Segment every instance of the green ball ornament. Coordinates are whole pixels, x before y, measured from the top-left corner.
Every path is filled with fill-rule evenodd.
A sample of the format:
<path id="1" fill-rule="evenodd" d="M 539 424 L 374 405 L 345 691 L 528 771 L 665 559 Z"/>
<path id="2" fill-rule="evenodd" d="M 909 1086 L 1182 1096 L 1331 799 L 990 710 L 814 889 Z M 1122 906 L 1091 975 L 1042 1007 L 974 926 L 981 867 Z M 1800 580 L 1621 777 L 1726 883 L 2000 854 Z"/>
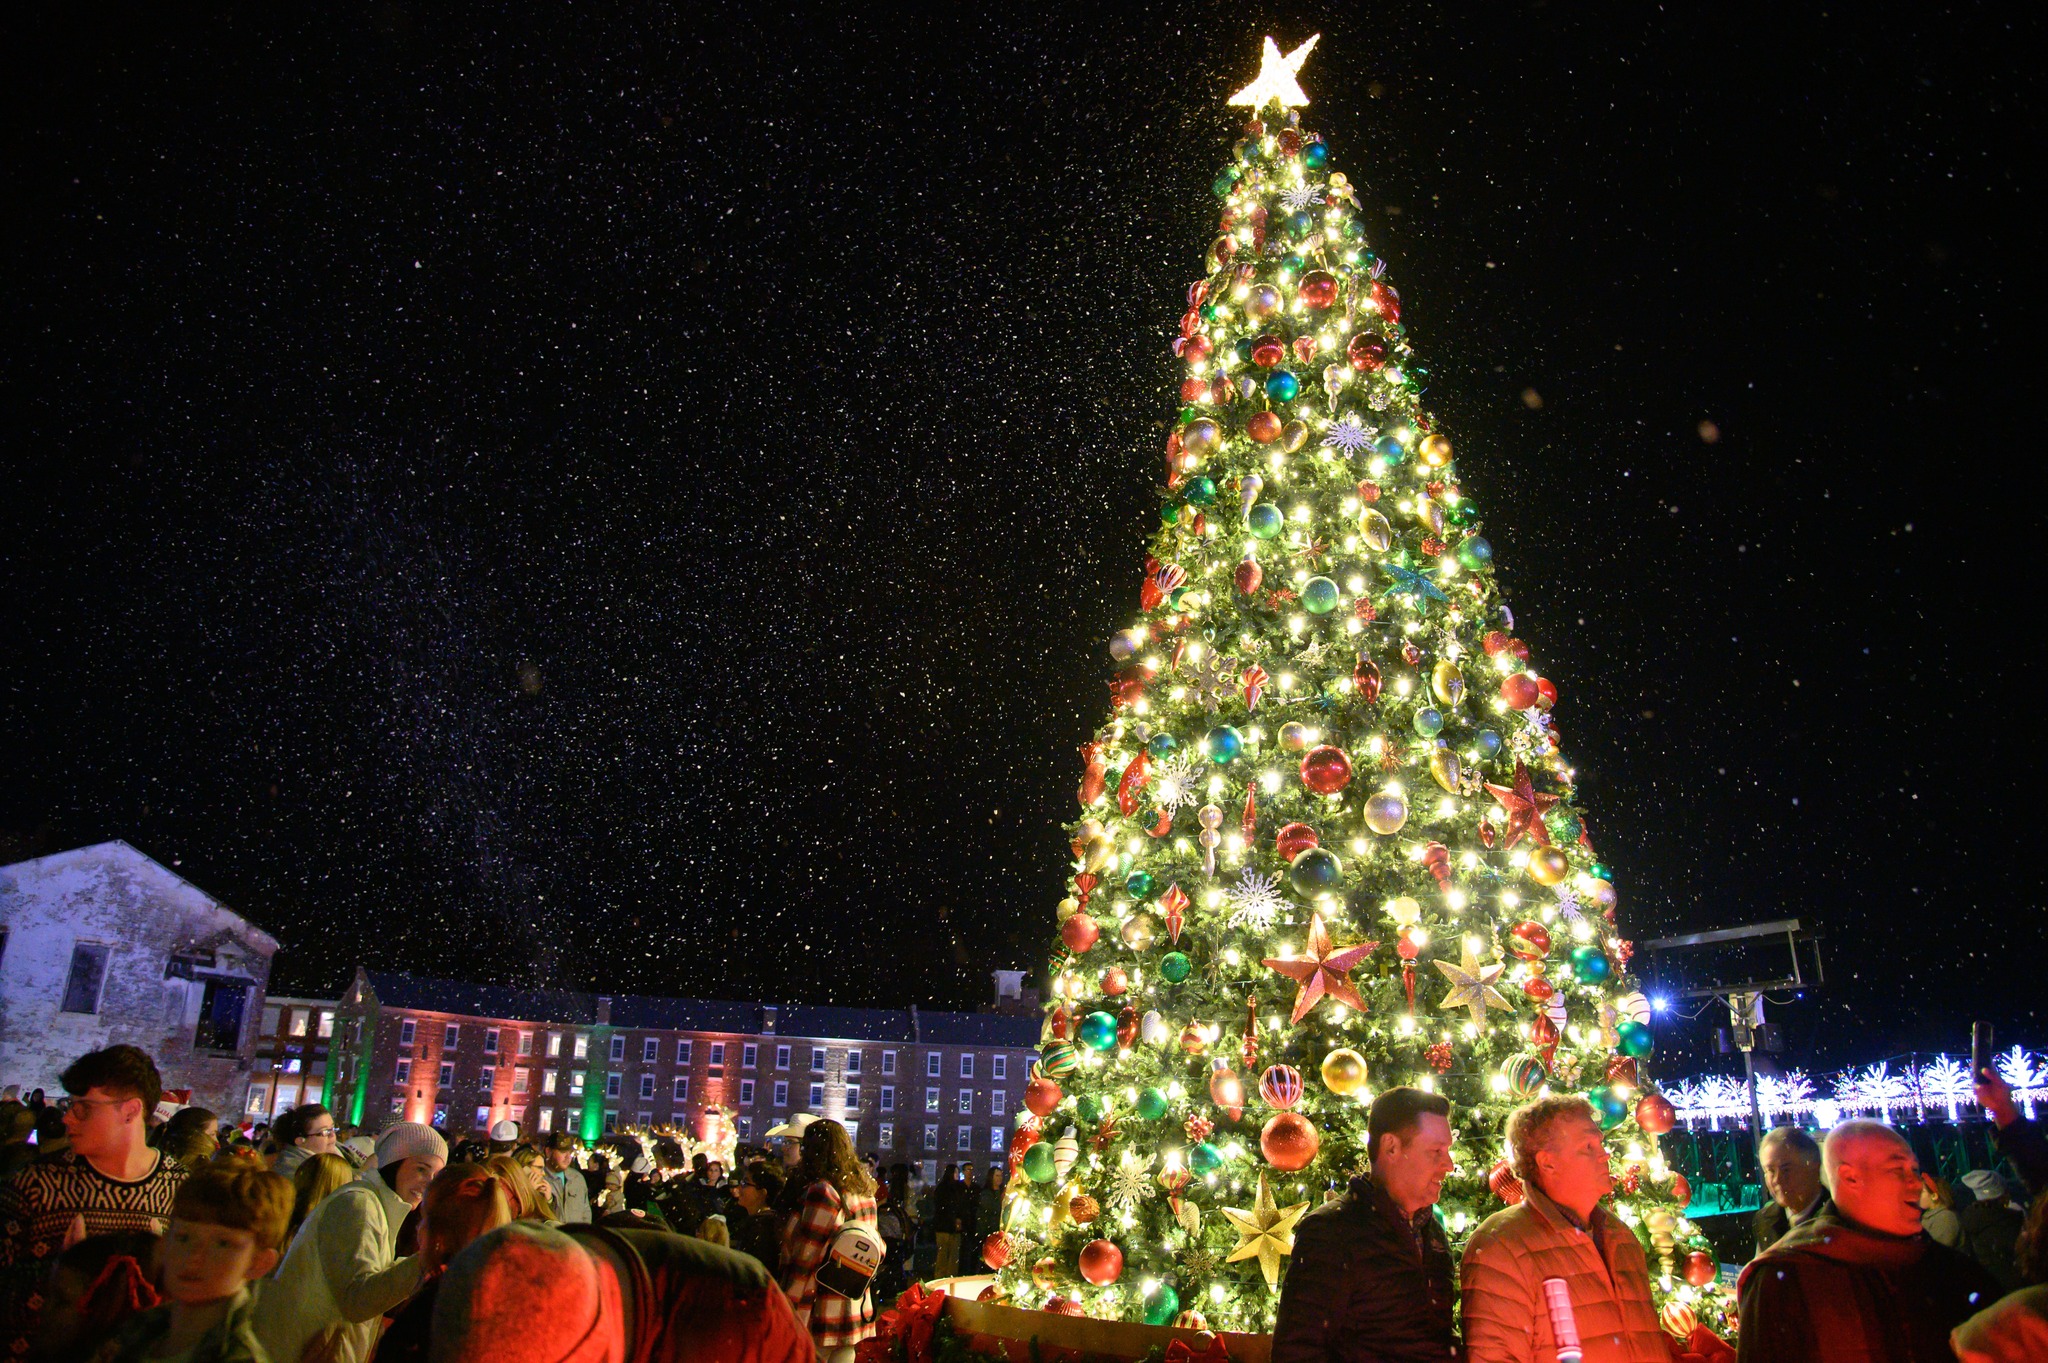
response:
<path id="1" fill-rule="evenodd" d="M 1569 845 L 1578 842 L 1583 826 L 1581 820 L 1575 812 L 1560 806 L 1552 809 L 1546 817 L 1546 824 L 1553 838 L 1557 843 Z"/>
<path id="2" fill-rule="evenodd" d="M 1336 583 L 1327 577 L 1316 576 L 1309 579 L 1302 589 L 1300 600 L 1305 610 L 1312 614 L 1321 615 L 1330 613 L 1339 605 L 1340 593 Z"/>
<path id="3" fill-rule="evenodd" d="M 1343 868 L 1340 859 L 1329 850 L 1319 847 L 1312 847 L 1299 852 L 1291 861 L 1288 874 L 1290 883 L 1299 893 L 1312 896 L 1335 888 L 1342 880 Z"/>
<path id="4" fill-rule="evenodd" d="M 1077 1030 L 1079 1039 L 1082 1045 L 1099 1052 L 1111 1050 L 1116 1046 L 1116 1018 L 1108 1012 L 1100 1011 L 1090 1014 L 1082 1020 Z"/>
<path id="5" fill-rule="evenodd" d="M 1588 873 L 1595 878 L 1605 881 L 1611 882 L 1613 878 L 1611 869 L 1603 863 L 1595 862 L 1588 869 Z"/>
<path id="6" fill-rule="evenodd" d="M 1181 1299 L 1173 1284 L 1161 1283 L 1143 1300 L 1144 1323 L 1154 1326 L 1166 1326 L 1171 1324 L 1181 1310 Z"/>
<path id="7" fill-rule="evenodd" d="M 1253 537 L 1263 540 L 1270 540 L 1280 534 L 1285 525 L 1285 517 L 1281 508 L 1272 503 L 1260 503 L 1253 506 L 1247 516 L 1247 530 Z"/>
<path id="8" fill-rule="evenodd" d="M 1491 567 L 1492 561 L 1492 549 L 1490 544 L 1484 537 L 1472 536 L 1461 543 L 1457 548 L 1456 555 L 1460 564 L 1470 571 L 1479 572 Z"/>
<path id="9" fill-rule="evenodd" d="M 1244 743 L 1241 733 L 1233 727 L 1225 725 L 1210 731 L 1205 741 L 1207 754 L 1212 762 L 1222 765 L 1233 761 L 1242 754 Z"/>
<path id="10" fill-rule="evenodd" d="M 1597 984 L 1606 980 L 1611 973 L 1611 965 L 1601 948 L 1591 943 L 1573 947 L 1570 959 L 1575 976 L 1579 982 L 1586 984 Z"/>
<path id="11" fill-rule="evenodd" d="M 1186 980 L 1192 972 L 1191 960 L 1183 953 L 1171 952 L 1161 959 L 1159 967 L 1161 977 L 1169 983 L 1177 984 Z"/>
<path id="12" fill-rule="evenodd" d="M 1078 1068 L 1079 1056 L 1072 1044 L 1062 1041 L 1054 1041 L 1047 1044 L 1041 1054 L 1039 1065 L 1041 1072 L 1049 1078 L 1058 1079 L 1071 1075 Z"/>
<path id="13" fill-rule="evenodd" d="M 1178 504 L 1167 504 L 1161 508 L 1161 516 L 1162 524 L 1166 526 L 1174 526 L 1180 521 L 1181 509 Z"/>
<path id="14" fill-rule="evenodd" d="M 1169 1099 L 1164 1091 L 1154 1086 L 1141 1091 L 1137 1100 L 1136 1109 L 1138 1115 L 1142 1120 L 1155 1121 L 1165 1118 L 1170 1108 Z"/>
<path id="15" fill-rule="evenodd" d="M 1450 524 L 1462 528 L 1475 523 L 1478 518 L 1476 504 L 1467 498 L 1461 500 L 1445 508 L 1445 518 Z M 1487 553 L 1490 561 L 1490 545 Z"/>
<path id="16" fill-rule="evenodd" d="M 1192 1171 L 1198 1174 L 1212 1173 L 1222 1168 L 1225 1161 L 1221 1151 L 1211 1143 L 1203 1142 L 1193 1145 L 1189 1150 L 1189 1166 Z"/>
<path id="17" fill-rule="evenodd" d="M 1189 504 L 1198 507 L 1206 507 L 1214 502 L 1216 495 L 1216 486 L 1212 478 L 1204 476 L 1198 476 L 1186 480 L 1184 498 Z"/>
<path id="18" fill-rule="evenodd" d="M 1035 1182 L 1050 1183 L 1056 1176 L 1056 1165 L 1050 1142 L 1041 1140 L 1026 1150 L 1021 1163 L 1022 1170 Z"/>
<path id="19" fill-rule="evenodd" d="M 1125 888 L 1128 894 L 1135 900 L 1143 900 L 1151 896 L 1155 885 L 1154 878 L 1149 872 L 1142 870 L 1135 870 L 1126 877 Z"/>
<path id="20" fill-rule="evenodd" d="M 1649 1058 L 1654 1048 L 1654 1035 L 1648 1025 L 1632 1021 L 1623 1021 L 1616 1027 L 1620 1051 L 1627 1056 L 1638 1059 Z"/>
<path id="21" fill-rule="evenodd" d="M 1091 1123 L 1100 1121 L 1107 1111 L 1106 1106 L 1099 1096 L 1091 1094 L 1082 1096 L 1077 1099 L 1077 1111 L 1082 1118 Z"/>
<path id="22" fill-rule="evenodd" d="M 1412 718 L 1412 727 L 1419 736 L 1431 740 L 1443 731 L 1444 721 L 1441 712 L 1433 707 L 1426 706 L 1418 709 Z"/>
<path id="23" fill-rule="evenodd" d="M 1530 1054 L 1511 1058 L 1502 1065 L 1502 1072 L 1514 1097 L 1521 1099 L 1533 1098 L 1548 1080 L 1548 1074 L 1540 1059 Z"/>
<path id="24" fill-rule="evenodd" d="M 1613 1129 L 1628 1117 L 1631 1108 L 1628 1099 L 1612 1087 L 1602 1086 L 1588 1091 L 1585 1096 L 1593 1107 L 1603 1130 Z"/>
<path id="25" fill-rule="evenodd" d="M 1180 746 L 1178 739 L 1171 733 L 1162 732 L 1153 735 L 1146 745 L 1153 760 L 1163 760 L 1171 756 Z"/>

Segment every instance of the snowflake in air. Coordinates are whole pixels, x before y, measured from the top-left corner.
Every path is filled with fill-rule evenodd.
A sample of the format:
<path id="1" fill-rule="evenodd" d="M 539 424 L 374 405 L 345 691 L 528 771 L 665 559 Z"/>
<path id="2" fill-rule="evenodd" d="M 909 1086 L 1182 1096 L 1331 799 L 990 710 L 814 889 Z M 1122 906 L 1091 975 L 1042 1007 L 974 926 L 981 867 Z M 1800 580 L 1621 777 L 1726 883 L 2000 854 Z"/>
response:
<path id="1" fill-rule="evenodd" d="M 1116 1210 L 1135 1209 L 1155 1192 L 1150 1173 L 1151 1157 L 1126 1149 L 1121 1153 L 1118 1167 L 1112 1176 L 1107 1202 L 1110 1208 Z"/>
<path id="2" fill-rule="evenodd" d="M 1303 185 L 1286 190 L 1280 197 L 1280 204 L 1290 212 L 1296 212 L 1324 203 L 1322 187 L 1314 185 Z"/>
<path id="3" fill-rule="evenodd" d="M 1331 426 L 1322 442 L 1323 447 L 1339 449 L 1348 455 L 1355 455 L 1369 447 L 1376 433 L 1373 428 L 1363 425 L 1354 413 L 1347 413 L 1344 418 Z"/>
<path id="4" fill-rule="evenodd" d="M 1175 753 L 1154 769 L 1155 781 L 1152 794 L 1159 806 L 1169 814 L 1196 804 L 1200 797 L 1199 785 L 1202 765 L 1191 751 L 1184 749 Z"/>
<path id="5" fill-rule="evenodd" d="M 1264 876 L 1247 867 L 1242 872 L 1239 882 L 1227 890 L 1225 897 L 1233 912 L 1227 926 L 1234 928 L 1243 926 L 1262 933 L 1271 929 L 1287 902 L 1278 892 L 1279 876 Z"/>

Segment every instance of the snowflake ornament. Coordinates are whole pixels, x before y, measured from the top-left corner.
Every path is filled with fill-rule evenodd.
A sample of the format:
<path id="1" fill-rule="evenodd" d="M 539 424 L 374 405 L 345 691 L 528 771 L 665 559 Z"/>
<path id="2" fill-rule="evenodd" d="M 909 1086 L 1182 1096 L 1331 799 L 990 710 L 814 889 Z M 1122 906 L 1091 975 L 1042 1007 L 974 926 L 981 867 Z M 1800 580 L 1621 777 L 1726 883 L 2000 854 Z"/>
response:
<path id="1" fill-rule="evenodd" d="M 1303 185 L 1286 190 L 1280 197 L 1280 204 L 1290 212 L 1298 212 L 1313 206 L 1321 205 L 1324 201 L 1322 187 L 1315 185 Z"/>
<path id="2" fill-rule="evenodd" d="M 1567 886 L 1558 886 L 1557 891 L 1557 907 L 1560 914 L 1569 921 L 1575 922 L 1583 917 L 1583 910 L 1577 892 Z"/>
<path id="3" fill-rule="evenodd" d="M 1181 809 L 1195 805 L 1200 799 L 1199 788 L 1201 765 L 1190 751 L 1183 749 L 1175 753 L 1153 770 L 1154 781 L 1151 793 L 1160 808 L 1170 814 L 1177 814 Z"/>
<path id="4" fill-rule="evenodd" d="M 1320 638 L 1314 638 L 1293 655 L 1293 661 L 1300 666 L 1312 668 L 1319 667 L 1325 662 L 1326 647 Z"/>
<path id="5" fill-rule="evenodd" d="M 1121 1153 L 1118 1167 L 1112 1175 L 1107 1202 L 1113 1210 L 1135 1209 L 1152 1195 L 1155 1190 L 1150 1174 L 1151 1157 L 1126 1149 Z"/>
<path id="6" fill-rule="evenodd" d="M 1356 455 L 1361 451 L 1369 448 L 1377 433 L 1375 429 L 1361 423 L 1355 413 L 1349 413 L 1329 428 L 1322 442 L 1323 447 L 1337 449 L 1348 455 Z"/>
<path id="7" fill-rule="evenodd" d="M 1224 657 L 1212 649 L 1206 652 L 1193 671 L 1194 690 L 1205 710 L 1213 716 L 1233 690 L 1235 670 L 1233 660 Z"/>
<path id="8" fill-rule="evenodd" d="M 1225 900 L 1234 911 L 1226 926 L 1233 928 L 1242 926 L 1261 933 L 1269 931 L 1274 925 L 1281 911 L 1287 907 L 1287 901 L 1278 891 L 1279 875 L 1264 876 L 1247 867 L 1242 872 L 1238 883 L 1225 892 Z"/>

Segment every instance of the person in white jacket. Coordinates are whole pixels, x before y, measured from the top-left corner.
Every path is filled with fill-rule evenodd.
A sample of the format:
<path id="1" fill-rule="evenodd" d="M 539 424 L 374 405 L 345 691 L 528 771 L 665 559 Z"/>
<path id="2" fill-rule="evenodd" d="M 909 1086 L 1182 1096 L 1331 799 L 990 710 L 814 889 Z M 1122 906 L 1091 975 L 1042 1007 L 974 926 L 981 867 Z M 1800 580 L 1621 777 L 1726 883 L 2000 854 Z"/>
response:
<path id="1" fill-rule="evenodd" d="M 254 1331 L 273 1363 L 297 1363 L 309 1357 L 323 1363 L 366 1363 L 375 1347 L 383 1316 L 406 1299 L 418 1285 L 421 1270 L 416 1256 L 397 1257 L 396 1244 L 401 1225 L 447 1160 L 447 1146 L 440 1134 L 422 1123 L 402 1122 L 391 1125 L 377 1138 L 373 1161 L 356 1179 L 318 1204 L 301 1227 L 274 1278 L 258 1297 Z"/>

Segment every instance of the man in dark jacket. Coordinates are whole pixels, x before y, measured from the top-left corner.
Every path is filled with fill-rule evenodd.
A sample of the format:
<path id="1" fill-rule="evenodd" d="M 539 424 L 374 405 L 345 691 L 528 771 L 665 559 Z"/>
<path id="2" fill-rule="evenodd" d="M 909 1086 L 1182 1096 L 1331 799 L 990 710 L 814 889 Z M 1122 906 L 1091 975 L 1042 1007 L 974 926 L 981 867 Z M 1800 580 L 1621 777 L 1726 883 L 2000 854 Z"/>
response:
<path id="1" fill-rule="evenodd" d="M 1826 1140 L 1823 1173 L 1834 1204 L 1800 1224 L 1745 1268 L 1739 1281 L 1741 1327 L 1738 1342 L 1740 1363 L 1944 1363 L 1951 1358 L 1949 1331 L 2000 1296 L 1997 1284 L 1973 1259 L 1933 1242 L 1921 1229 L 1919 1166 L 1908 1143 L 1894 1129 L 1874 1121 L 1851 1121 L 1836 1127 Z"/>
<path id="2" fill-rule="evenodd" d="M 1801 1128 L 1784 1125 L 1767 1133 L 1759 1145 L 1759 1162 L 1770 1199 L 1756 1214 L 1753 1225 L 1756 1253 L 1760 1254 L 1794 1227 L 1815 1216 L 1828 1205 L 1827 1193 L 1821 1178 L 1822 1154 L 1818 1143 Z"/>
<path id="3" fill-rule="evenodd" d="M 1299 1223 L 1272 1341 L 1272 1363 L 1447 1363 L 1461 1357 L 1452 1317 L 1456 1296 L 1448 1240 L 1433 1211 L 1445 1177 L 1452 1171 L 1450 1105 L 1442 1096 L 1399 1086 L 1376 1097 L 1367 1119 L 1371 1175 L 1353 1178 L 1345 1195 L 1311 1212 Z"/>

